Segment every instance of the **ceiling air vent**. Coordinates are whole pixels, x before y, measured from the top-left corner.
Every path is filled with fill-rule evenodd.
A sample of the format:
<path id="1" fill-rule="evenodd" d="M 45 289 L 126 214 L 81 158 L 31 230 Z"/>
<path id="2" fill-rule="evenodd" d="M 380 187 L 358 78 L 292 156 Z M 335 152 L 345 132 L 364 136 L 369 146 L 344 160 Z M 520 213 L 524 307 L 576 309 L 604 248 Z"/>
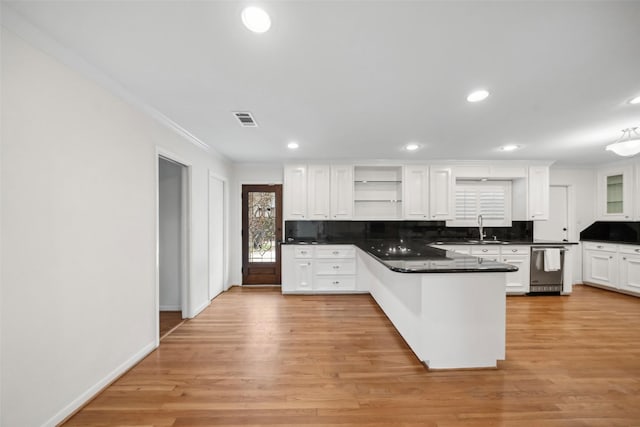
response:
<path id="1" fill-rule="evenodd" d="M 251 113 L 249 112 L 233 112 L 233 114 L 237 119 L 242 127 L 256 127 L 258 126 Z"/>

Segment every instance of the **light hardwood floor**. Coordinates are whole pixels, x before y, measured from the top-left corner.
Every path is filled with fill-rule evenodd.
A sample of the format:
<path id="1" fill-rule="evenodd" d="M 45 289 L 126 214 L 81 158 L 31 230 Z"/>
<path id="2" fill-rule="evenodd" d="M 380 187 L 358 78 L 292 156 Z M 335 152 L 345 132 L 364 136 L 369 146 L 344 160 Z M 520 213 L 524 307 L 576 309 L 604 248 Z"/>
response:
<path id="1" fill-rule="evenodd" d="M 159 316 L 159 337 L 162 339 L 175 328 L 183 322 L 182 313 L 181 311 L 160 311 Z"/>
<path id="2" fill-rule="evenodd" d="M 66 423 L 70 426 L 141 425 L 174 426 L 332 426 L 565 426 L 640 426 L 640 299 L 579 285 L 570 297 L 509 297 L 507 304 L 507 358 L 497 370 L 429 371 L 421 365 L 370 296 L 283 296 L 274 288 L 233 289 L 215 299 L 206 311 L 164 338 L 160 347 Z"/>

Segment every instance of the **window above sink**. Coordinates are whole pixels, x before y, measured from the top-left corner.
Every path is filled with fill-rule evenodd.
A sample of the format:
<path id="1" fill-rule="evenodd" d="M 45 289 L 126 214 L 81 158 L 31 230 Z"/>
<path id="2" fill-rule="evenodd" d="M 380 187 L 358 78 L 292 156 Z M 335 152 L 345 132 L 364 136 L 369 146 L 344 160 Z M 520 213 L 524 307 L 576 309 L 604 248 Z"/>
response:
<path id="1" fill-rule="evenodd" d="M 469 227 L 478 226 L 478 217 L 482 215 L 484 226 L 510 227 L 512 223 L 511 181 L 495 181 L 457 180 L 455 187 L 455 219 L 446 222 L 447 227 Z"/>

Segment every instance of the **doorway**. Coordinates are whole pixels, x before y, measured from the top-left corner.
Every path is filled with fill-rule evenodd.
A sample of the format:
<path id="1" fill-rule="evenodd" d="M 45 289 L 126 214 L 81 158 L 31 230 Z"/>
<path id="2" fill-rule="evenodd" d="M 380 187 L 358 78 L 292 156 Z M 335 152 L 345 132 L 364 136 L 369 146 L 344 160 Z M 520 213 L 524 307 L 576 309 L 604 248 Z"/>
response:
<path id="1" fill-rule="evenodd" d="M 188 167 L 183 164 L 164 156 L 158 156 L 158 284 L 159 336 L 161 338 L 169 333 L 179 325 L 186 316 L 185 304 L 186 300 L 188 255 L 187 247 L 188 241 Z"/>
<path id="2" fill-rule="evenodd" d="M 226 217 L 225 213 L 226 199 L 226 188 L 225 181 L 211 174 L 209 181 L 209 287 L 209 299 L 211 300 L 225 290 L 225 281 L 226 273 L 225 269 L 226 261 L 225 257 L 226 237 L 225 233 L 226 227 Z"/>
<path id="3" fill-rule="evenodd" d="M 242 267 L 243 285 L 270 284 L 281 284 L 281 255 L 282 223 L 282 185 L 242 185 L 242 192 Z"/>
<path id="4" fill-rule="evenodd" d="M 570 232 L 569 227 L 569 186 L 554 186 L 549 187 L 550 193 L 549 199 L 550 204 L 549 217 L 548 221 L 536 221 L 534 227 L 534 239 L 539 240 L 562 241 L 569 241 Z"/>

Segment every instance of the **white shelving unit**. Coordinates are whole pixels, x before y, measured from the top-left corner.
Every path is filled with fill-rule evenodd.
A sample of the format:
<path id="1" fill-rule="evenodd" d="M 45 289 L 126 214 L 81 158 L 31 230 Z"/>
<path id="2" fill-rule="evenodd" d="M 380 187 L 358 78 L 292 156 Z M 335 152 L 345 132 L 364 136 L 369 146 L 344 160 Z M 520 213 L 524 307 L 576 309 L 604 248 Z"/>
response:
<path id="1" fill-rule="evenodd" d="M 402 219 L 402 166 L 354 166 L 354 217 L 358 219 Z"/>

